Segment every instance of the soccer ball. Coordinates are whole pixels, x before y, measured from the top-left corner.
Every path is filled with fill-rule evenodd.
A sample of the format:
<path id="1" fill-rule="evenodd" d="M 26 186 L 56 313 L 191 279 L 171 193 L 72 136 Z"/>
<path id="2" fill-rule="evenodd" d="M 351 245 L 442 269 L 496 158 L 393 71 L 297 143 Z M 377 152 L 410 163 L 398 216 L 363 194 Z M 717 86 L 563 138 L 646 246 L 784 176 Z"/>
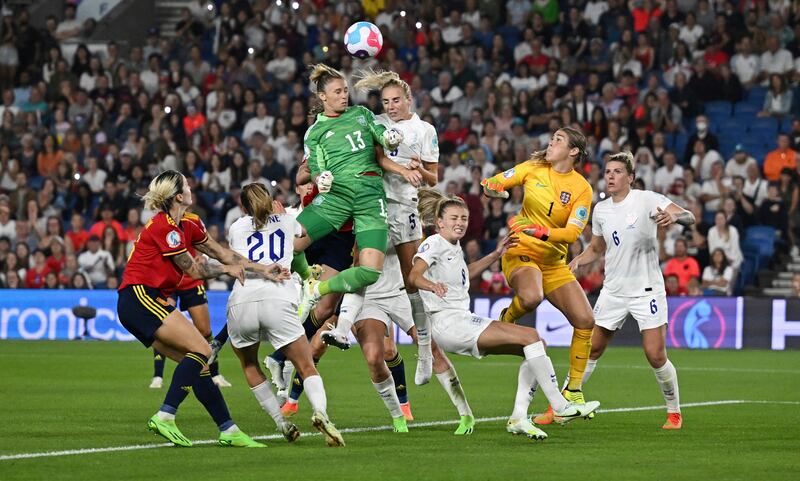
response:
<path id="1" fill-rule="evenodd" d="M 375 57 L 381 51 L 383 44 L 383 37 L 378 27 L 370 22 L 361 21 L 355 23 L 349 27 L 345 34 L 344 39 L 345 48 L 350 55 L 360 58 Z"/>

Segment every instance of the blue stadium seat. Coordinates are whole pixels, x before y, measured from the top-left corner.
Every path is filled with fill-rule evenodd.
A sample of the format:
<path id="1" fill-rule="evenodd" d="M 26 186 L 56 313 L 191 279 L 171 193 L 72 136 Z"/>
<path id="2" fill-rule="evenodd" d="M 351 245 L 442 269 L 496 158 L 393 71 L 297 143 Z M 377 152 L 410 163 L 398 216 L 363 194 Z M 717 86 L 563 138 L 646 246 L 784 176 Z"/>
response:
<path id="1" fill-rule="evenodd" d="M 760 110 L 761 112 L 762 105 L 758 105 L 745 103 L 737 103 L 734 109 L 734 114 L 736 118 L 742 119 L 746 119 L 749 121 L 753 119 Z"/>
<path id="2" fill-rule="evenodd" d="M 747 228 L 745 235 L 745 240 L 754 240 L 758 242 L 764 242 L 772 246 L 776 237 L 776 229 L 770 226 L 758 225 Z"/>
<path id="3" fill-rule="evenodd" d="M 722 118 L 731 117 L 733 110 L 733 106 L 730 102 L 726 101 L 712 101 L 705 104 L 705 114 L 711 118 Z"/>
<path id="4" fill-rule="evenodd" d="M 755 86 L 748 91 L 743 103 L 753 106 L 755 106 L 760 110 L 763 106 L 764 100 L 766 96 L 767 92 L 767 88 L 760 86 Z M 736 105 L 738 107 L 741 103 Z"/>
<path id="5" fill-rule="evenodd" d="M 746 256 L 740 266 L 740 271 L 735 284 L 733 293 L 736 295 L 741 295 L 745 286 L 752 283 L 756 276 L 757 272 L 757 259 L 752 256 Z"/>
<path id="6" fill-rule="evenodd" d="M 773 135 L 776 135 L 778 131 L 780 126 L 780 122 L 778 118 L 774 117 L 763 117 L 754 119 L 748 122 L 749 129 L 751 132 L 759 130 L 770 131 Z"/>

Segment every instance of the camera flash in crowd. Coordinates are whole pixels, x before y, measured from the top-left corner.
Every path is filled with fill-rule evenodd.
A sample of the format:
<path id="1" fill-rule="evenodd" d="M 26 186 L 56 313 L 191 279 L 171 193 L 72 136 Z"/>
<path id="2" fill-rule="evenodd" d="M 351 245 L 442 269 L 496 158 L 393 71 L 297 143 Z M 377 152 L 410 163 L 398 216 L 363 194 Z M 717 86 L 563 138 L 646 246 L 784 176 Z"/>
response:
<path id="1" fill-rule="evenodd" d="M 210 2 L 209 2 L 206 7 L 209 12 L 210 12 L 214 10 L 214 4 Z"/>
<path id="2" fill-rule="evenodd" d="M 406 12 L 405 10 L 401 10 L 400 15 L 401 17 L 405 17 L 406 16 Z"/>
<path id="3" fill-rule="evenodd" d="M 255 51 L 256 50 L 252 47 L 249 47 L 248 50 L 248 54 L 250 55 L 254 55 Z"/>
<path id="4" fill-rule="evenodd" d="M 298 10 L 300 5 L 299 2 L 295 1 L 296 2 L 292 2 L 291 6 L 293 10 Z"/>
<path id="5" fill-rule="evenodd" d="M 75 181 L 79 181 L 81 177 L 81 174 L 79 172 L 75 172 L 73 175 L 73 177 Z"/>
<path id="6" fill-rule="evenodd" d="M 421 29 L 422 27 L 422 23 L 421 21 L 417 21 L 415 24 L 415 26 L 417 29 Z"/>
<path id="7" fill-rule="evenodd" d="M 170 114 L 172 109 L 171 108 L 170 106 L 165 106 L 164 111 L 166 114 Z"/>

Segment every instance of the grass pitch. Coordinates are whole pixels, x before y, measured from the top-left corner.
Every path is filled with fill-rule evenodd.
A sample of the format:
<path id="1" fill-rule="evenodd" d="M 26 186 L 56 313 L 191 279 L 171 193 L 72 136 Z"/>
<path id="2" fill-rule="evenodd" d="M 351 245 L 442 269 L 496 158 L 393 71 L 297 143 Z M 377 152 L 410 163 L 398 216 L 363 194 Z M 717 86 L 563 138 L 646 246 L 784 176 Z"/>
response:
<path id="1" fill-rule="evenodd" d="M 93 480 L 189 479 L 284 480 L 460 480 L 566 479 L 601 480 L 650 479 L 757 479 L 794 478 L 800 470 L 800 352 L 734 351 L 673 351 L 669 354 L 678 371 L 684 419 L 684 430 L 670 432 L 659 429 L 665 418 L 662 396 L 640 349 L 610 347 L 584 390 L 587 398 L 602 401 L 601 411 L 593 421 L 577 420 L 567 426 L 544 426 L 550 437 L 542 443 L 506 434 L 504 424 L 513 404 L 519 358 L 492 356 L 481 361 L 451 355 L 478 421 L 474 435 L 458 438 L 452 435 L 458 415 L 436 380 L 424 387 L 413 386 L 414 350 L 403 346 L 414 420 L 407 435 L 391 433 L 391 421 L 369 380 L 365 364 L 357 346 L 347 352 L 330 351 L 319 365 L 326 386 L 331 418 L 345 433 L 347 448 L 328 449 L 319 435 L 305 436 L 291 445 L 275 434 L 273 421 L 257 405 L 229 348 L 222 351 L 221 372 L 235 385 L 223 391 L 235 421 L 248 435 L 267 436 L 268 449 L 250 450 L 217 447 L 215 426 L 197 401 L 190 396 L 178 412 L 178 423 L 185 435 L 200 445 L 187 449 L 172 448 L 145 430 L 146 422 L 162 402 L 165 391 L 148 389 L 152 366 L 151 353 L 136 343 L 2 341 L 0 345 L 0 412 L 4 421 L 0 427 L 0 480 L 70 479 Z M 305 397 L 294 420 L 305 434 L 314 434 Z M 560 379 L 566 372 L 566 349 L 549 349 Z M 532 410 L 539 413 L 547 406 L 542 392 L 538 393 Z M 168 362 L 165 386 L 175 365 Z"/>

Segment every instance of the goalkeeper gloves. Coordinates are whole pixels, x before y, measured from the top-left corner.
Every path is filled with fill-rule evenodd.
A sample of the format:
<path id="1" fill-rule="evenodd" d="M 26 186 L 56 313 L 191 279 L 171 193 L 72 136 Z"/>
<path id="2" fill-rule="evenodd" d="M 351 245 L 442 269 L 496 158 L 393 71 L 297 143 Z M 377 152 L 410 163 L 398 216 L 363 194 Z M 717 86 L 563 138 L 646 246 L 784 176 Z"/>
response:
<path id="1" fill-rule="evenodd" d="M 316 183 L 318 190 L 322 193 L 326 193 L 330 191 L 332 186 L 333 178 L 334 180 L 333 174 L 329 171 L 323 171 L 317 178 Z"/>
<path id="2" fill-rule="evenodd" d="M 488 178 L 481 181 L 481 185 L 484 189 L 485 194 L 489 197 L 506 199 L 509 197 L 509 193 L 505 191 L 505 189 L 502 183 L 492 180 L 492 178 Z"/>
<path id="3" fill-rule="evenodd" d="M 515 233 L 523 233 L 530 236 L 535 237 L 543 241 L 547 241 L 551 233 L 551 229 L 548 227 L 533 223 L 530 219 L 518 215 L 509 219 L 508 226 L 511 231 Z"/>

